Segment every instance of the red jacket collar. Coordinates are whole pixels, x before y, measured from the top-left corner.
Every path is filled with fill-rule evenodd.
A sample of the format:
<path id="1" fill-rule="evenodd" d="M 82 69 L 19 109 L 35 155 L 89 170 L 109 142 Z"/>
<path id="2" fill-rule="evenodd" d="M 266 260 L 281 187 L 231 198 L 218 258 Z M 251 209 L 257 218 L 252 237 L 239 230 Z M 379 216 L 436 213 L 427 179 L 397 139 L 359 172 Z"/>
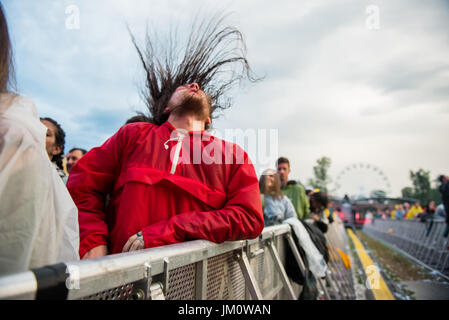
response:
<path id="1" fill-rule="evenodd" d="M 167 127 L 170 133 L 174 130 L 177 130 L 168 120 L 161 125 L 161 127 Z M 194 134 L 207 135 L 211 136 L 211 135 L 208 131 L 204 130 L 199 131 L 195 131 L 191 130 L 193 131 L 188 131 L 189 136 L 190 135 Z"/>

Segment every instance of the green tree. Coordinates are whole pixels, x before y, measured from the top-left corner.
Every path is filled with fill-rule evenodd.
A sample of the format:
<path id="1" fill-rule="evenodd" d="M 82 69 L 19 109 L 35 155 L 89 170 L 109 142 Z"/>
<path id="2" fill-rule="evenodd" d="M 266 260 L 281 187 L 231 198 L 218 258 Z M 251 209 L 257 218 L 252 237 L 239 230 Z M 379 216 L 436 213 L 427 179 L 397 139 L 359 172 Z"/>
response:
<path id="1" fill-rule="evenodd" d="M 323 156 L 317 160 L 317 165 L 313 167 L 314 175 L 314 179 L 310 179 L 308 180 L 308 184 L 309 184 L 315 188 L 317 188 L 326 193 L 328 192 L 328 191 L 327 187 L 331 181 L 331 179 L 328 173 L 331 163 L 331 159 L 328 157 Z"/>
<path id="2" fill-rule="evenodd" d="M 438 205 L 442 203 L 442 197 L 440 192 L 439 189 L 440 182 L 437 175 L 433 181 L 434 185 L 434 189 L 433 187 L 430 192 L 429 201 L 432 200 L 436 202 L 436 205 Z"/>
<path id="3" fill-rule="evenodd" d="M 412 187 L 406 187 L 401 190 L 402 196 L 404 198 L 414 198 L 414 194 L 413 189 Z"/>
<path id="4" fill-rule="evenodd" d="M 438 205 L 442 203 L 442 201 L 441 194 L 437 188 L 432 188 L 430 193 L 429 200 L 434 200 L 437 206 Z"/>
<path id="5" fill-rule="evenodd" d="M 414 197 L 420 200 L 421 203 L 424 204 L 428 202 L 430 198 L 431 192 L 430 172 L 423 169 L 419 169 L 418 171 L 414 172 L 410 169 L 410 179 L 412 180 Z"/>
<path id="6" fill-rule="evenodd" d="M 441 202 L 441 195 L 438 189 L 438 185 L 439 183 L 438 179 L 433 180 L 435 186 L 433 189 L 431 185 L 430 175 L 430 171 L 419 169 L 417 172 L 410 171 L 410 178 L 412 181 L 413 187 L 406 187 L 402 189 L 402 197 L 407 198 L 414 198 L 419 200 L 422 205 L 426 205 L 430 200 L 434 200 L 438 206 Z"/>
<path id="7" fill-rule="evenodd" d="M 386 196 L 386 192 L 383 190 L 374 190 L 370 192 L 371 197 L 385 198 Z"/>

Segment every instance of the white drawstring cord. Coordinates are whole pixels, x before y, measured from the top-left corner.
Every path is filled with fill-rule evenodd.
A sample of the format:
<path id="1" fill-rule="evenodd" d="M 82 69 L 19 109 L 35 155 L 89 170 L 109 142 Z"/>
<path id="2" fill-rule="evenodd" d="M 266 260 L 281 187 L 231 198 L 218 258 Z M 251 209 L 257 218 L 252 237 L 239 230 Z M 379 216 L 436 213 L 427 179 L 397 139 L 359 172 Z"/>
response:
<path id="1" fill-rule="evenodd" d="M 171 138 L 164 143 L 164 146 L 166 150 L 170 147 L 166 144 L 171 141 L 179 140 L 179 135 L 178 137 L 172 138 Z"/>
<path id="2" fill-rule="evenodd" d="M 182 141 L 185 136 L 185 134 L 178 132 L 177 131 L 178 136 L 176 137 L 171 138 L 164 143 L 164 146 L 166 150 L 169 148 L 167 144 L 168 142 L 177 140 L 177 142 L 174 159 L 173 159 L 172 163 L 172 167 L 170 172 L 172 175 L 176 171 L 177 163 L 178 165 L 179 156 L 181 149 Z"/>

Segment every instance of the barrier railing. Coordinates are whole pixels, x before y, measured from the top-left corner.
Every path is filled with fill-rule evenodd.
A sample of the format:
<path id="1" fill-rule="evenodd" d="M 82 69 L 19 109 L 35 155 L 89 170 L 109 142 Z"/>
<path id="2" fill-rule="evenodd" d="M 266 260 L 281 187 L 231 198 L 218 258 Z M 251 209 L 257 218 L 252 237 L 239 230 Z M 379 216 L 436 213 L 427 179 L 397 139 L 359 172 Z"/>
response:
<path id="1" fill-rule="evenodd" d="M 365 225 L 363 229 L 367 234 L 391 244 L 413 257 L 430 268 L 440 272 L 445 276 L 449 276 L 449 248 L 448 237 L 443 236 L 447 224 L 443 221 L 432 221 L 422 222 L 415 220 L 374 219 L 371 223 Z"/>
<path id="2" fill-rule="evenodd" d="M 123 300 L 127 299 L 150 300 L 166 299 L 171 300 L 188 300 L 297 299 L 302 287 L 290 281 L 284 269 L 287 245 L 291 248 L 294 256 L 299 265 L 298 272 L 304 272 L 304 264 L 292 237 L 289 225 L 279 225 L 265 228 L 263 232 L 257 239 L 242 241 L 227 242 L 219 245 L 203 240 L 199 240 L 127 253 L 51 266 L 0 278 L 0 299 L 54 299 Z M 332 251 L 329 265 L 328 276 L 324 279 L 316 279 L 320 294 L 318 299 L 354 299 L 354 289 L 350 268 L 345 268 L 342 259 Z M 331 248 L 338 246 L 346 251 L 347 241 L 345 230 L 336 229 L 328 234 L 328 240 Z"/>
<path id="3" fill-rule="evenodd" d="M 336 216 L 333 223 L 329 224 L 328 232 L 325 234 L 328 245 L 330 259 L 328 263 L 327 280 L 332 288 L 329 292 L 332 295 L 328 298 L 340 300 L 343 299 L 353 300 L 357 298 L 355 288 L 354 265 L 350 265 L 355 263 L 350 250 L 348 238 L 344 225 L 338 216 Z"/>

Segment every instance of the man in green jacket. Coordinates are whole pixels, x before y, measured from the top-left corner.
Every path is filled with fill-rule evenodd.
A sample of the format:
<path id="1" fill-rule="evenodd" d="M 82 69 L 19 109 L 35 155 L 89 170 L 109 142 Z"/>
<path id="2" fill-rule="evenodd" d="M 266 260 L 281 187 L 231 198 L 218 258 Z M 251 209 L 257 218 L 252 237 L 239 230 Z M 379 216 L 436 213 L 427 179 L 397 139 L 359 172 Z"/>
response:
<path id="1" fill-rule="evenodd" d="M 291 201 L 296 211 L 297 215 L 299 219 L 305 219 L 309 215 L 310 209 L 309 201 L 306 195 L 304 186 L 301 183 L 294 180 L 288 180 L 288 176 L 291 172 L 290 167 L 290 163 L 288 159 L 284 157 L 280 157 L 277 161 L 276 165 L 277 167 L 277 171 L 280 177 L 281 183 L 281 187 L 282 193 L 288 197 Z"/>

